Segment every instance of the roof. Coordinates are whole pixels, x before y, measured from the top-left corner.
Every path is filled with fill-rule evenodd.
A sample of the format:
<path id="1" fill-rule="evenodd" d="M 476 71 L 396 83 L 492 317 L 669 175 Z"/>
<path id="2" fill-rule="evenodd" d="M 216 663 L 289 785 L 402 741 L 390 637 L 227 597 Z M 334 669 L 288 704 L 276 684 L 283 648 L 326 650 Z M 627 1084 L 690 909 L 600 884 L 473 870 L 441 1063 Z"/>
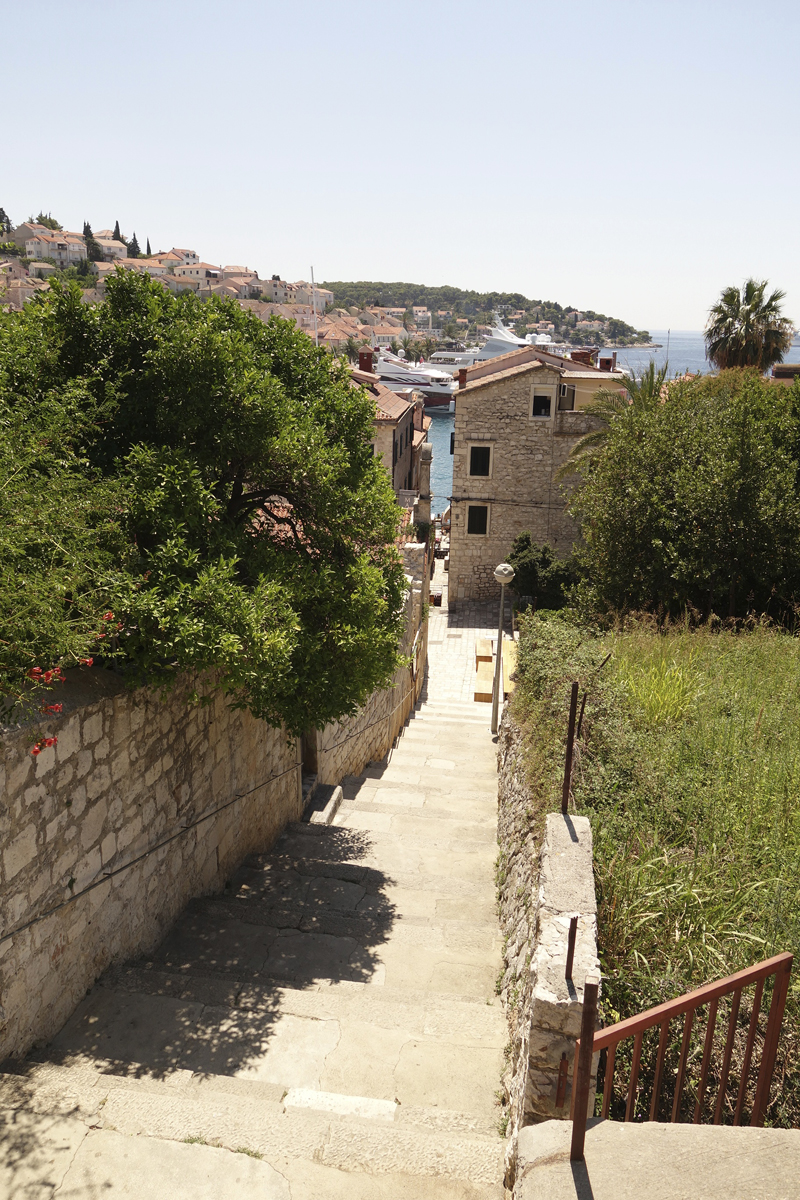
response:
<path id="1" fill-rule="evenodd" d="M 376 420 L 395 423 L 413 408 L 413 404 L 402 394 L 393 392 L 381 383 L 378 376 L 372 373 L 362 371 L 356 368 L 351 368 L 350 375 L 353 382 L 364 387 L 376 401 Z"/>

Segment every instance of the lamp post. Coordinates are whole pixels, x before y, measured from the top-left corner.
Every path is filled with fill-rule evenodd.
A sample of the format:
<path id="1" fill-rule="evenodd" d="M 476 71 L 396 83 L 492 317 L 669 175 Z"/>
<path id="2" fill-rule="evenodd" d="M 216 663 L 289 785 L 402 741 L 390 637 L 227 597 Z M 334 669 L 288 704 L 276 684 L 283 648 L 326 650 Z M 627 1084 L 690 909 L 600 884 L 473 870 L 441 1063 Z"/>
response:
<path id="1" fill-rule="evenodd" d="M 498 565 L 494 572 L 494 578 L 500 585 L 500 607 L 496 658 L 492 700 L 491 732 L 494 736 L 498 731 L 498 717 L 500 694 L 502 683 L 502 650 L 504 615 L 504 600 L 505 586 L 511 583 L 516 575 L 510 564 L 504 562 Z"/>

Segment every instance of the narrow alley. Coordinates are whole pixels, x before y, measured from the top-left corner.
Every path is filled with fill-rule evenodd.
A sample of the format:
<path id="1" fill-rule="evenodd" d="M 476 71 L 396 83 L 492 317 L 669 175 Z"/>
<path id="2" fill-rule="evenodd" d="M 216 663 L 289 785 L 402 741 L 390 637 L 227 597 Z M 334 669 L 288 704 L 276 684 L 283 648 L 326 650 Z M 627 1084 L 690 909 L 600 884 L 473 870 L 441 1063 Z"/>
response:
<path id="1" fill-rule="evenodd" d="M 224 894 L 194 901 L 152 956 L 107 971 L 53 1042 L 2 1081 L 3 1106 L 16 1105 L 10 1152 L 0 1170 L 0 1195 L 39 1197 L 148 1196 L 330 1200 L 488 1200 L 504 1196 L 497 1102 L 507 1028 L 494 985 L 502 962 L 493 879 L 496 850 L 496 760 L 489 726 L 490 706 L 472 701 L 476 637 L 493 635 L 489 611 L 448 612 L 445 574 L 443 607 L 430 609 L 429 676 L 421 701 L 387 759 L 344 781 L 343 801 L 331 825 L 290 825 L 271 853 L 249 858 Z"/>

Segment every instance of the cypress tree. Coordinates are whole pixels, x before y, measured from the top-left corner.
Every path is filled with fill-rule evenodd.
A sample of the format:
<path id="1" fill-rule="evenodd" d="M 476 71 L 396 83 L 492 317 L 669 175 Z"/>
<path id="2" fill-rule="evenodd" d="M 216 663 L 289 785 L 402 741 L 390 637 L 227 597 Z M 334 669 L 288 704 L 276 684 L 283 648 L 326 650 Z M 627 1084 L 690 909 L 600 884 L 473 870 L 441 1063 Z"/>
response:
<path id="1" fill-rule="evenodd" d="M 128 257 L 133 258 L 137 258 L 141 255 L 139 244 L 134 230 L 134 232 L 128 246 Z"/>
<path id="2" fill-rule="evenodd" d="M 113 234 L 114 239 L 118 241 L 123 241 L 118 220 L 115 223 Z"/>
<path id="3" fill-rule="evenodd" d="M 146 255 L 147 257 L 151 257 L 151 249 L 149 239 L 148 237 L 146 244 Z"/>

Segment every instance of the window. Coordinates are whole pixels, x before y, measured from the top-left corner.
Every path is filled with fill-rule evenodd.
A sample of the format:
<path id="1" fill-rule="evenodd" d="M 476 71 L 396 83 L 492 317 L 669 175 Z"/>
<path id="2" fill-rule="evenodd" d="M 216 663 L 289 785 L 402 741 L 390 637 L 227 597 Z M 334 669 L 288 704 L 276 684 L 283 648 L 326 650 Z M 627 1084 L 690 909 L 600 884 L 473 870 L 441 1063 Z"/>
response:
<path id="1" fill-rule="evenodd" d="M 467 533 L 477 535 L 486 535 L 488 526 L 488 506 L 484 505 L 469 505 L 467 519 Z"/>
<path id="2" fill-rule="evenodd" d="M 574 411 L 575 407 L 575 386 L 571 385 L 561 384 L 559 391 L 559 402 L 558 407 L 559 411 Z"/>
<path id="3" fill-rule="evenodd" d="M 470 449 L 470 458 L 469 475 L 488 477 L 490 474 L 491 458 L 491 446 L 472 445 Z"/>
<path id="4" fill-rule="evenodd" d="M 548 395 L 540 395 L 534 394 L 533 398 L 532 417 L 544 417 L 549 418 L 551 414 L 551 397 Z"/>

